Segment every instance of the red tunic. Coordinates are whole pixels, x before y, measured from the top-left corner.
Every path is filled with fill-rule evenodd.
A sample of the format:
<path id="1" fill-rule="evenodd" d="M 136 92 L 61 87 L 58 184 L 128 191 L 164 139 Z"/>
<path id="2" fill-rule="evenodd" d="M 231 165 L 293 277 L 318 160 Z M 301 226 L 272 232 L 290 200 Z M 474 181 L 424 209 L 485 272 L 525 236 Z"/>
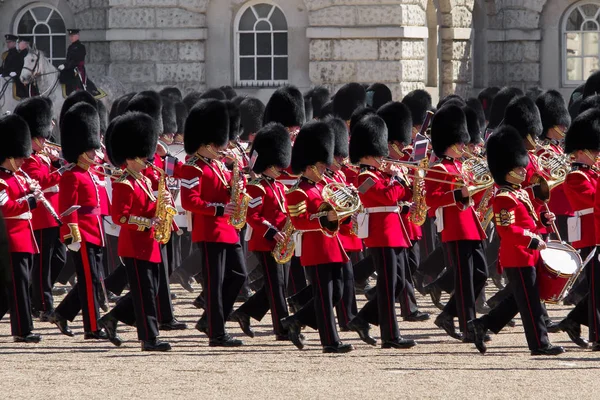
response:
<path id="1" fill-rule="evenodd" d="M 441 232 L 442 243 L 461 240 L 482 240 L 487 237 L 482 228 L 473 206 L 469 203 L 463 203 L 460 199 L 460 194 L 455 196 L 455 191 L 460 191 L 460 187 L 454 184 L 460 180 L 455 175 L 460 174 L 462 162 L 448 157 L 443 157 L 440 162 L 431 168 L 449 173 L 443 173 L 431 172 L 427 174 L 427 177 L 438 180 L 446 181 L 449 183 L 436 182 L 427 179 L 425 184 L 426 192 L 426 203 L 430 207 L 429 215 L 431 217 L 441 213 L 437 210 L 443 207 L 442 214 L 444 228 Z"/>
<path id="2" fill-rule="evenodd" d="M 180 171 L 182 180 L 181 185 L 181 201 L 184 209 L 193 213 L 193 219 L 192 238 L 193 242 L 216 242 L 233 244 L 238 242 L 239 238 L 238 232 L 229 222 L 229 216 L 222 215 L 224 206 L 230 202 L 230 183 L 232 175 L 227 169 L 222 162 L 205 158 L 200 156 L 194 156 L 189 159 Z"/>
<path id="3" fill-rule="evenodd" d="M 156 214 L 156 198 L 153 193 L 151 181 L 143 175 L 136 179 L 131 172 L 125 172 L 113 185 L 113 199 L 112 220 L 121 227 L 118 245 L 118 256 L 123 257 L 133 258 L 154 263 L 161 263 L 161 256 L 159 244 L 153 237 L 154 231 L 151 220 Z"/>
<path id="4" fill-rule="evenodd" d="M 84 168 L 78 164 L 64 172 L 60 181 L 59 202 L 58 212 L 63 223 L 61 227 L 61 238 L 68 243 L 68 237 L 71 232 L 71 227 L 76 227 L 79 231 L 84 242 L 99 246 L 104 246 L 104 237 L 101 219 L 101 207 L 100 192 L 98 184 L 98 178 L 92 169 L 86 167 Z M 62 215 L 73 206 L 79 206 L 79 208 L 67 215 Z"/>
<path id="5" fill-rule="evenodd" d="M 277 232 L 282 230 L 287 220 L 286 210 L 285 187 L 283 184 L 268 177 L 263 177 L 257 180 L 251 181 L 247 186 L 247 192 L 252 198 L 250 201 L 247 214 L 247 223 L 252 231 L 248 245 L 249 251 L 262 251 L 269 252 L 273 250 L 276 243 L 273 237 Z"/>
<path id="6" fill-rule="evenodd" d="M 522 189 L 514 189 L 502 186 L 493 200 L 493 206 L 496 228 L 500 238 L 499 260 L 502 268 L 536 266 L 539 258 L 539 251 L 528 248 L 531 244 L 533 238 L 543 240 L 535 233 L 541 225 L 527 192 Z"/>
<path id="7" fill-rule="evenodd" d="M 596 245 L 595 214 L 594 212 L 596 187 L 599 175 L 597 170 L 583 164 L 573 163 L 572 169 L 567 176 L 565 182 L 562 186 L 565 194 L 573 209 L 580 219 L 580 226 L 581 240 L 572 242 L 572 246 L 577 249 Z"/>
<path id="8" fill-rule="evenodd" d="M 32 196 L 27 197 L 30 193 L 29 189 L 24 177 L 6 169 L 0 167 L 0 208 L 5 221 L 8 238 L 10 252 L 19 253 L 29 253 L 34 254 L 39 252 L 33 232 L 31 221 L 31 211 L 36 208 L 36 201 Z"/>
<path id="9" fill-rule="evenodd" d="M 343 248 L 338 235 L 334 234 L 330 236 L 324 234 L 322 230 L 321 219 L 313 215 L 319 213 L 319 208 L 324 201 L 321 195 L 324 184 L 320 182 L 316 183 L 303 177 L 299 181 L 286 195 L 288 211 L 292 222 L 296 230 L 303 231 L 302 236 L 302 240 L 300 261 L 303 266 L 313 266 L 321 264 L 334 263 L 346 263 L 348 258 Z"/>
<path id="10" fill-rule="evenodd" d="M 358 252 L 363 250 L 363 244 L 361 239 L 353 233 L 353 223 L 354 223 L 350 217 L 341 223 L 340 228 L 338 233 L 344 249 L 345 251 Z M 344 173 L 340 170 L 336 171 L 336 172 L 330 171 L 324 176 L 326 183 L 335 182 L 347 185 L 348 180 Z"/>
<path id="11" fill-rule="evenodd" d="M 534 153 L 534 151 L 528 151 L 529 161 L 530 161 L 526 169 L 526 175 L 525 179 L 521 185 L 526 189 L 535 208 L 537 216 L 541 213 L 546 211 L 545 203 L 542 201 L 536 198 L 532 186 L 533 182 L 532 182 L 534 175 L 540 175 L 541 171 L 539 167 L 537 157 Z M 548 233 L 548 228 L 543 226 L 539 228 L 538 233 L 543 234 Z"/>
<path id="12" fill-rule="evenodd" d="M 43 155 L 35 154 L 25 160 L 22 168 L 30 178 L 38 182 L 46 198 L 56 211 L 58 208 L 58 198 L 59 184 L 61 176 L 58 172 L 58 169 L 52 165 L 50 159 Z M 32 221 L 33 230 L 39 230 L 58 226 L 58 224 L 44 206 L 35 208 L 32 212 L 33 216 Z"/>
<path id="13" fill-rule="evenodd" d="M 368 236 L 364 240 L 366 247 L 396 247 L 407 248 L 411 246 L 410 239 L 400 216 L 399 202 L 411 198 L 411 191 L 406 188 L 397 180 L 384 174 L 375 168 L 370 166 L 361 166 L 361 172 L 357 178 L 357 187 L 360 187 L 367 179 L 371 178 L 375 183 L 368 191 L 359 194 L 362 203 L 368 216 Z M 382 207 L 386 207 L 391 210 L 396 208 L 396 211 L 386 211 L 380 212 Z M 376 208 L 381 209 L 376 212 Z"/>

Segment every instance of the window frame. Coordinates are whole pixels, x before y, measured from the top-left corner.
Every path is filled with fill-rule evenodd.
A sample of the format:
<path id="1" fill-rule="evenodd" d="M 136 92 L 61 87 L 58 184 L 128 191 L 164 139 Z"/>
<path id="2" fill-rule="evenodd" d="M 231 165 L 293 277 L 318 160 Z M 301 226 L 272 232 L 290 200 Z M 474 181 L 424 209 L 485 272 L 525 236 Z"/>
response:
<path id="1" fill-rule="evenodd" d="M 66 20 L 62 13 L 58 10 L 59 9 L 51 4 L 40 2 L 35 2 L 29 4 L 24 7 L 16 14 L 13 25 L 13 31 L 15 35 L 19 35 L 18 31 L 19 25 L 23 17 L 34 8 L 43 7 L 47 8 L 51 10 L 46 21 L 42 22 L 37 21 L 37 17 L 31 12 L 36 21 L 36 25 L 33 27 L 35 32 L 35 26 L 42 23 L 47 26 L 50 33 L 39 34 L 33 33 L 24 33 L 20 35 L 30 36 L 34 38 L 34 43 L 37 43 L 37 37 L 49 37 L 50 54 L 44 54 L 54 66 L 57 63 L 64 63 L 66 59 L 68 45 L 67 40 L 67 27 Z M 52 33 L 52 28 L 46 23 L 49 19 L 52 13 L 56 13 L 62 20 L 65 27 L 65 33 Z M 53 40 L 51 39 L 55 37 L 63 37 L 65 41 L 65 52 L 63 57 L 54 57 Z"/>
<path id="2" fill-rule="evenodd" d="M 600 1 L 590 0 L 582 0 L 570 5 L 563 14 L 560 27 L 561 58 L 561 71 L 562 87 L 576 87 L 586 82 L 587 77 L 582 75 L 583 80 L 569 80 L 567 76 L 567 64 L 569 58 L 579 58 L 583 61 L 586 57 L 582 54 L 581 57 L 568 57 L 567 52 L 567 33 L 570 32 L 576 33 L 593 32 L 597 32 L 599 39 L 599 50 L 596 56 L 600 62 L 600 24 L 598 20 L 594 20 L 599 27 L 598 30 L 592 31 L 567 31 L 567 25 L 569 18 L 574 11 L 579 8 L 588 4 L 597 6 L 599 9 L 597 12 L 597 18 L 600 17 Z"/>
<path id="3" fill-rule="evenodd" d="M 267 0 L 253 0 L 244 4 L 238 11 L 233 22 L 234 60 L 234 86 L 240 88 L 248 87 L 255 88 L 276 87 L 288 84 L 290 72 L 289 67 L 290 52 L 289 49 L 289 20 L 281 6 L 273 1 Z M 253 56 L 240 56 L 240 33 L 252 33 L 256 36 L 257 31 L 239 31 L 239 25 L 242 17 L 246 11 L 252 7 L 262 4 L 266 4 L 278 8 L 285 18 L 286 26 L 286 31 L 274 30 L 271 24 L 271 30 L 267 31 L 259 31 L 263 33 L 267 32 L 273 35 L 276 33 L 286 33 L 287 45 L 287 51 L 285 56 L 274 54 L 274 39 L 272 35 L 271 49 L 272 54 L 267 56 L 272 60 L 278 58 L 285 58 L 287 61 L 287 79 L 283 80 L 260 80 L 256 79 L 252 80 L 241 80 L 241 73 L 240 62 L 241 58 L 252 58 L 256 60 L 258 57 L 256 46 L 258 41 L 254 40 L 255 51 Z M 272 62 L 272 78 L 274 78 L 275 68 L 273 61 Z M 257 65 L 255 62 L 255 77 L 257 77 Z M 272 9 L 269 15 L 273 13 Z"/>

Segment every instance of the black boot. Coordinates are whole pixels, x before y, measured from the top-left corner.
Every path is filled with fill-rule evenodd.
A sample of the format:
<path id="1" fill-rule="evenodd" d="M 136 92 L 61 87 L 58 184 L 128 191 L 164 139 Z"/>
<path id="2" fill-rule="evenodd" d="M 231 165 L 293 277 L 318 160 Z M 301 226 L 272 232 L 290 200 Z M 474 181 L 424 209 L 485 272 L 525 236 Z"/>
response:
<path id="1" fill-rule="evenodd" d="M 294 316 L 291 316 L 281 319 L 282 328 L 288 332 L 288 337 L 297 348 L 301 350 L 304 348 L 304 338 L 301 332 L 301 326 Z"/>
<path id="2" fill-rule="evenodd" d="M 249 337 L 254 338 L 255 334 L 250 324 L 250 317 L 246 314 L 237 310 L 231 314 L 229 319 L 234 322 L 237 322 L 244 333 Z"/>
<path id="3" fill-rule="evenodd" d="M 171 347 L 169 343 L 161 341 L 157 339 L 152 339 L 154 340 L 142 341 L 141 343 L 141 347 L 142 351 L 154 351 L 163 352 L 170 351 Z"/>
<path id="4" fill-rule="evenodd" d="M 452 316 L 442 311 L 434 321 L 435 325 L 442 329 L 451 337 L 458 340 L 462 340 L 463 334 L 457 331 Z"/>
<path id="5" fill-rule="evenodd" d="M 565 349 L 561 346 L 556 346 L 549 344 L 548 346 L 538 349 L 530 351 L 532 356 L 541 355 L 550 355 L 552 356 L 561 354 L 565 352 Z"/>
<path id="6" fill-rule="evenodd" d="M 69 328 L 67 320 L 61 316 L 61 315 L 56 312 L 54 312 L 49 316 L 48 321 L 56 325 L 59 329 L 61 333 L 67 336 L 72 337 L 74 336 L 74 334 L 70 328 Z"/>
<path id="7" fill-rule="evenodd" d="M 474 343 L 476 347 L 481 354 L 485 354 L 487 350 L 487 346 L 485 344 L 485 337 L 487 330 L 485 327 L 485 325 L 481 319 L 475 319 L 467 322 L 467 329 L 473 333 L 474 337 Z"/>
<path id="8" fill-rule="evenodd" d="M 581 337 L 581 327 L 578 323 L 571 319 L 567 317 L 561 321 L 558 325 L 562 331 L 567 333 L 570 339 L 578 346 L 582 348 L 587 348 L 589 344 L 587 340 Z"/>
<path id="9" fill-rule="evenodd" d="M 411 348 L 417 345 L 416 341 L 412 339 L 405 339 L 401 337 L 399 337 L 399 338 L 391 340 L 386 341 L 382 341 L 382 343 L 381 347 L 384 349 L 392 348 L 399 349 L 406 349 Z"/>
<path id="10" fill-rule="evenodd" d="M 172 320 L 166 323 L 161 323 L 159 326 L 159 330 L 171 331 L 176 330 L 183 330 L 187 329 L 187 324 L 184 323 L 179 321 L 175 318 L 172 319 Z"/>
<path id="11" fill-rule="evenodd" d="M 338 342 L 332 345 L 324 346 L 323 347 L 323 353 L 330 353 L 341 354 L 350 352 L 355 349 L 354 348 L 351 344 L 343 344 L 342 342 Z"/>
<path id="12" fill-rule="evenodd" d="M 99 327 L 104 329 L 109 340 L 112 344 L 118 347 L 122 345 L 123 341 L 120 337 L 117 332 L 117 328 L 118 320 L 109 314 L 107 314 L 101 318 L 98 322 Z"/>
<path id="13" fill-rule="evenodd" d="M 14 336 L 13 338 L 14 342 L 19 343 L 39 343 L 41 339 L 40 335 L 36 333 L 30 333 L 23 336 Z"/>
<path id="14" fill-rule="evenodd" d="M 360 338 L 366 343 L 370 345 L 375 346 L 377 343 L 376 339 L 371 336 L 369 332 L 370 328 L 369 323 L 363 319 L 357 316 L 351 320 L 348 324 L 348 328 L 358 333 Z"/>
<path id="15" fill-rule="evenodd" d="M 227 334 L 225 334 L 221 336 L 216 338 L 211 338 L 209 342 L 209 346 L 212 347 L 238 347 L 243 345 L 242 341 L 238 339 L 234 339 L 234 338 Z"/>

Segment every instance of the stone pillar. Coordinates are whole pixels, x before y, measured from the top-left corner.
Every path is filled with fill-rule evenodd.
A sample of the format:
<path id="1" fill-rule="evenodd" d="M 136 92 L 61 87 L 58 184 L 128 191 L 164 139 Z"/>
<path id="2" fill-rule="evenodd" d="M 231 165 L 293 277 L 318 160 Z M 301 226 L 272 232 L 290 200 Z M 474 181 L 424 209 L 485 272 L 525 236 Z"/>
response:
<path id="1" fill-rule="evenodd" d="M 309 27 L 306 34 L 310 39 L 310 58 L 309 73 L 312 84 L 325 84 L 335 91 L 346 82 L 385 83 L 392 90 L 394 99 L 398 100 L 409 91 L 418 88 L 424 88 L 426 67 L 425 63 L 426 55 L 425 40 L 428 34 L 425 15 L 426 0 L 398 0 L 386 1 L 384 6 L 368 0 L 305 0 L 309 13 Z"/>

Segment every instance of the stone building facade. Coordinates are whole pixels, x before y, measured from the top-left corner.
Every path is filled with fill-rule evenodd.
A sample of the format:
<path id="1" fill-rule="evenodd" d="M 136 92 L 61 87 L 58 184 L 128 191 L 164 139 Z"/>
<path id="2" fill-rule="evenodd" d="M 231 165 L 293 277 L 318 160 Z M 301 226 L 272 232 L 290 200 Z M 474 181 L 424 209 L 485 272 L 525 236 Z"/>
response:
<path id="1" fill-rule="evenodd" d="M 535 85 L 558 89 L 567 94 L 597 68 L 600 51 L 600 0 L 38 0 L 0 0 L 0 25 L 6 33 L 34 33 L 39 47 L 50 53 L 56 65 L 65 49 L 60 42 L 65 27 L 83 28 L 81 38 L 88 48 L 87 64 L 90 76 L 105 74 L 119 79 L 129 90 L 176 85 L 186 90 L 229 85 L 264 98 L 279 84 L 288 82 L 304 89 L 316 84 L 325 84 L 334 89 L 346 82 L 383 82 L 391 87 L 396 98 L 415 88 L 428 88 L 435 96 L 455 93 L 469 95 L 486 86 L 516 85 L 523 88 Z"/>

